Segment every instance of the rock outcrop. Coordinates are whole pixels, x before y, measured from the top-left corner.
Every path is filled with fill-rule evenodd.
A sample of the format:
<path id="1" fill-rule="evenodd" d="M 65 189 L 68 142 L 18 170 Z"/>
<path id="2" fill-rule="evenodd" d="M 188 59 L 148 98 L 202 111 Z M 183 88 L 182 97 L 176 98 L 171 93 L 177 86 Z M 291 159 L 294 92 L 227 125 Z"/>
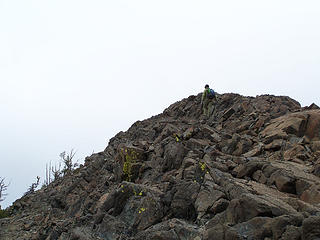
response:
<path id="1" fill-rule="evenodd" d="M 11 217 L 0 220 L 0 239 L 56 239 L 63 240 L 124 239 L 184 240 L 275 239 L 320 239 L 320 110 L 315 104 L 303 109 L 298 102 L 288 97 L 265 95 L 254 97 L 245 97 L 235 94 L 223 94 L 218 96 L 218 102 L 211 117 L 207 120 L 201 115 L 200 104 L 201 93 L 171 105 L 161 114 L 133 124 L 128 131 L 119 133 L 111 139 L 105 150 L 86 158 L 85 163 L 70 174 L 53 182 L 48 186 L 16 201 L 11 208 Z"/>

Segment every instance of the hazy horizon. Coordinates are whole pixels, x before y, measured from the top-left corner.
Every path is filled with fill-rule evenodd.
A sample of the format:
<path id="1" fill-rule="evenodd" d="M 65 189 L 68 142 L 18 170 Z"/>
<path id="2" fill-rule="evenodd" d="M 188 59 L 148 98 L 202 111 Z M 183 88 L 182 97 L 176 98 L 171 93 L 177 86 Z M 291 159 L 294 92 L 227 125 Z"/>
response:
<path id="1" fill-rule="evenodd" d="M 288 96 L 300 102 L 303 107 L 313 103 L 320 105 L 319 90 L 320 84 L 319 49 L 320 35 L 318 28 L 320 20 L 320 2 L 313 0 L 305 2 L 294 0 L 259 2 L 253 0 L 203 1 L 197 2 L 176 0 L 156 2 L 143 0 L 129 1 L 92 1 L 58 0 L 54 1 L 38 0 L 28 1 L 18 0 L 14 1 L 0 0 L 0 107 L 2 115 L 0 128 L 1 164 L 0 177 L 4 177 L 10 184 L 7 191 L 8 196 L 1 206 L 6 207 L 22 195 L 39 175 L 44 182 L 46 163 L 58 161 L 60 152 L 73 150 L 77 151 L 75 158 L 81 162 L 93 152 L 103 151 L 111 137 L 120 131 L 126 131 L 135 121 L 145 119 L 160 113 L 171 104 L 188 96 L 198 94 L 207 82 L 219 93 L 232 92 L 247 96 L 267 94 Z"/>

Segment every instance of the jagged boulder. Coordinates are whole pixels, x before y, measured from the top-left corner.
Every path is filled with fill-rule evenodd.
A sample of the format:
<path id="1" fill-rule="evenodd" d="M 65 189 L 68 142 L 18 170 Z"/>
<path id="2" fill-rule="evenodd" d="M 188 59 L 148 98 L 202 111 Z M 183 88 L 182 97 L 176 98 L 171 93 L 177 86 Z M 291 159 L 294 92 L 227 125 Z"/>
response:
<path id="1" fill-rule="evenodd" d="M 280 117 L 272 120 L 269 124 L 261 133 L 261 137 L 263 137 L 265 142 L 268 143 L 276 139 L 288 139 L 290 135 L 294 135 L 298 137 L 306 136 L 310 140 L 319 140 L 320 134 L 320 110 L 311 110 L 309 111 L 299 112 L 286 115 Z"/>
<path id="2" fill-rule="evenodd" d="M 320 216 L 312 216 L 310 217 L 305 219 L 302 224 L 302 229 L 303 235 L 302 239 L 305 240 L 317 239 L 320 238 L 320 231 L 319 227 L 314 227 L 320 225 Z"/>
<path id="3" fill-rule="evenodd" d="M 174 218 L 167 221 L 157 224 L 150 228 L 142 232 L 137 234 L 136 239 L 139 240 L 149 239 L 154 240 L 186 240 L 190 239 L 195 240 L 201 240 L 201 231 L 198 226 L 194 225 L 191 224 L 179 219 Z"/>

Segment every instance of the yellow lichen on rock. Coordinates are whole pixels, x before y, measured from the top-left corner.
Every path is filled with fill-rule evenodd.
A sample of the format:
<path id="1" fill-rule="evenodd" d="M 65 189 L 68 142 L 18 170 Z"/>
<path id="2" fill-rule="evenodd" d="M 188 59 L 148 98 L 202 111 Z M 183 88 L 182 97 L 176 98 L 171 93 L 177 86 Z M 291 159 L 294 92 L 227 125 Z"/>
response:
<path id="1" fill-rule="evenodd" d="M 122 170 L 126 177 L 127 182 L 128 181 L 131 181 L 132 175 L 132 165 L 135 163 L 139 156 L 139 152 L 138 154 L 134 149 L 126 148 L 121 148 L 120 151 L 121 157 L 122 157 L 124 161 Z"/>
<path id="2" fill-rule="evenodd" d="M 206 167 L 206 163 L 199 162 L 200 167 L 202 171 L 205 171 Z"/>

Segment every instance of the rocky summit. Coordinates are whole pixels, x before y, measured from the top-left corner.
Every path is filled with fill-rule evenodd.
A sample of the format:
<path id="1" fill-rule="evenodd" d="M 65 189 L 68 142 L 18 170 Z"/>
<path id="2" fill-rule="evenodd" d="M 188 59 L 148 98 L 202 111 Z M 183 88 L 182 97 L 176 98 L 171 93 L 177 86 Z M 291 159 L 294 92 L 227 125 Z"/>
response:
<path id="1" fill-rule="evenodd" d="M 320 108 L 314 104 L 308 107 L 301 107 L 297 101 L 285 96 L 262 95 L 255 97 L 248 97 L 230 93 L 219 95 L 211 118 L 203 118 L 200 107 L 201 94 L 186 98 L 169 106 L 164 112 L 143 121 L 137 121 L 125 132 L 121 132 L 112 138 L 104 151 L 87 157 L 84 164 L 69 174 L 56 180 L 47 186 L 14 202 L 10 209 L 10 216 L 0 220 L 0 239 L 87 240 L 103 239 L 108 240 L 211 240 L 274 239 L 303 240 L 320 239 Z"/>

